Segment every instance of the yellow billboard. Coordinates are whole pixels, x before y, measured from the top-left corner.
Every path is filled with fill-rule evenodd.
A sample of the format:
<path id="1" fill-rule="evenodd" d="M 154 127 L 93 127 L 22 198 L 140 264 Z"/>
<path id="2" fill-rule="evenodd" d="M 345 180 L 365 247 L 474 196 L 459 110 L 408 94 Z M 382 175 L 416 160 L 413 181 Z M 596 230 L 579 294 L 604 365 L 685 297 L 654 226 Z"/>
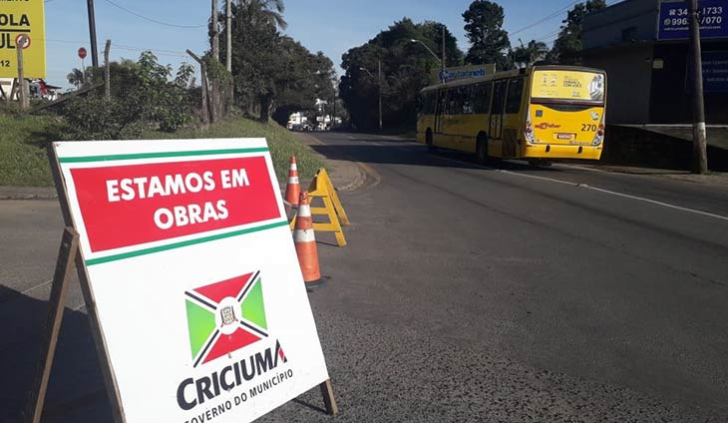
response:
<path id="1" fill-rule="evenodd" d="M 0 0 L 1 7 L 0 12 L 0 77 L 7 78 L 18 78 L 17 48 L 23 48 L 24 75 L 27 78 L 45 78 L 46 73 L 45 54 L 45 33 L 44 10 L 44 0 L 36 0 L 14 1 Z M 26 42 L 20 46 L 20 38 L 23 34 L 27 37 Z"/>
<path id="2" fill-rule="evenodd" d="M 606 78 L 603 73 L 569 70 L 541 70 L 535 72 L 533 79 L 532 90 L 532 98 L 552 99 L 559 100 L 592 101 L 604 101 L 604 95 L 606 82 Z"/>

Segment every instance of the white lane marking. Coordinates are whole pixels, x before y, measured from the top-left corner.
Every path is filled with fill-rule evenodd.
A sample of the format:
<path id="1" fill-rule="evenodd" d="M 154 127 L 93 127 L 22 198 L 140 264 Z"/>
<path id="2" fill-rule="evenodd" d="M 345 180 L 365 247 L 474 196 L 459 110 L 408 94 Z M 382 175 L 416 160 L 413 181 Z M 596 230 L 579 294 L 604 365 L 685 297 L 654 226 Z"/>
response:
<path id="1" fill-rule="evenodd" d="M 628 175 L 629 174 L 623 173 L 619 173 L 611 172 L 599 169 L 582 166 L 578 165 L 566 164 L 558 164 L 554 166 L 557 168 L 575 169 L 583 171 L 599 173 L 604 173 L 624 175 Z"/>
<path id="2" fill-rule="evenodd" d="M 538 176 L 525 174 L 499 169 L 439 156 L 432 156 L 442 160 L 470 165 L 487 170 L 493 170 L 497 172 L 525 178 L 536 179 L 554 183 L 587 189 L 607 194 L 660 206 L 676 210 L 721 220 L 728 221 L 728 216 L 720 215 L 695 209 L 680 206 L 651 199 L 627 194 L 591 186 L 581 183 L 576 183 Z"/>
<path id="3" fill-rule="evenodd" d="M 582 187 L 592 190 L 625 198 L 636 200 L 673 209 L 696 214 L 721 220 L 728 221 L 728 217 L 698 210 L 675 205 L 650 199 L 617 192 L 599 188 L 586 185 Z"/>
<path id="4" fill-rule="evenodd" d="M 497 172 L 502 173 L 528 178 L 541 180 L 575 187 L 584 187 L 584 184 L 582 184 L 566 181 L 544 177 L 532 175 L 523 174 L 506 170 L 491 168 Z"/>

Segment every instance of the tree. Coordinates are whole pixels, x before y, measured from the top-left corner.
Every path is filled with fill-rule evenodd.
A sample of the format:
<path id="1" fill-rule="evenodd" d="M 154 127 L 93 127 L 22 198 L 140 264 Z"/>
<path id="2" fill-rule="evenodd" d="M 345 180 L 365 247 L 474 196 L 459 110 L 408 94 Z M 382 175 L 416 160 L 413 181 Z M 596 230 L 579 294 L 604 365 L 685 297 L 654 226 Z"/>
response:
<path id="1" fill-rule="evenodd" d="M 524 46 L 521 40 L 519 39 L 520 46 L 515 48 L 512 52 L 512 58 L 514 63 L 520 67 L 528 67 L 539 61 L 544 59 L 549 52 L 548 46 L 545 43 L 534 40 L 530 40 L 528 44 Z"/>
<path id="2" fill-rule="evenodd" d="M 585 17 L 589 14 L 603 9 L 607 7 L 606 0 L 588 0 L 584 3 L 580 3 L 576 5 L 568 12 L 567 17 L 563 22 L 559 35 L 549 55 L 549 61 L 562 64 L 569 65 L 577 64 L 579 60 L 578 55 L 582 48 L 582 24 Z"/>
<path id="3" fill-rule="evenodd" d="M 267 122 L 272 112 L 274 120 L 284 124 L 288 119 L 290 112 L 313 109 L 317 98 L 327 99 L 334 96 L 334 75 L 333 62 L 322 53 L 313 54 L 292 38 L 281 35 L 278 29 L 285 26 L 282 14 L 284 9 L 281 1 L 265 0 L 242 0 L 233 6 L 232 28 L 233 56 L 233 80 L 238 104 L 252 114 L 258 114 L 260 121 Z"/>
<path id="4" fill-rule="evenodd" d="M 86 72 L 90 72 L 92 69 L 90 66 L 86 71 L 76 68 L 72 69 L 72 70 L 67 76 L 69 83 L 73 85 L 78 89 L 84 87 L 87 83 Z"/>
<path id="5" fill-rule="evenodd" d="M 439 69 L 442 45 L 442 34 L 443 24 L 429 21 L 417 24 L 408 18 L 403 18 L 363 45 L 351 49 L 342 56 L 342 68 L 346 71 L 339 82 L 339 94 L 348 112 L 352 124 L 359 129 L 378 129 L 378 104 L 380 85 L 383 99 L 383 122 L 385 127 L 400 126 L 413 126 L 417 115 L 417 98 L 421 89 L 431 83 L 430 72 L 434 69 Z M 456 39 L 445 26 L 445 46 L 448 66 L 461 65 L 463 54 L 457 47 Z M 423 43 L 435 53 L 437 59 L 421 45 L 411 40 L 417 40 Z M 378 68 L 380 60 L 382 65 L 382 77 L 379 81 Z"/>
<path id="6" fill-rule="evenodd" d="M 287 28 L 287 23 L 284 18 L 283 15 L 285 8 L 283 0 L 239 0 L 238 3 L 242 8 L 250 10 L 255 10 L 256 12 L 253 16 L 258 19 L 262 19 L 284 30 Z"/>
<path id="7" fill-rule="evenodd" d="M 475 0 L 462 15 L 466 23 L 465 27 L 466 35 L 470 42 L 471 46 L 465 59 L 465 63 L 476 64 L 484 64 L 495 63 L 499 70 L 507 70 L 513 67 L 507 53 L 511 47 L 507 32 L 502 28 L 504 20 L 504 9 L 496 3 L 484 0 Z"/>

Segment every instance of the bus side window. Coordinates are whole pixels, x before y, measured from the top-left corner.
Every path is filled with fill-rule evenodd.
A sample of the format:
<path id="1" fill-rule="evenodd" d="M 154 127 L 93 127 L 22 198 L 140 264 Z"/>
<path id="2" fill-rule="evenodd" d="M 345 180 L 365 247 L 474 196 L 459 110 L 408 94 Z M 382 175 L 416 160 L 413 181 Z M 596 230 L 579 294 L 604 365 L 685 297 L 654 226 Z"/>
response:
<path id="1" fill-rule="evenodd" d="M 448 90 L 448 94 L 447 98 L 448 100 L 448 104 L 446 114 L 449 115 L 455 115 L 461 113 L 461 103 L 462 103 L 459 88 L 453 88 Z"/>
<path id="2" fill-rule="evenodd" d="M 493 84 L 490 82 L 486 82 L 478 85 L 474 87 L 474 114 L 485 114 L 489 113 L 491 99 L 493 88 Z"/>
<path id="3" fill-rule="evenodd" d="M 446 114 L 445 105 L 446 107 L 447 96 L 447 92 L 444 90 L 440 90 L 439 92 L 438 90 L 437 103 L 437 109 L 436 113 L 439 115 L 443 115 Z"/>
<path id="4" fill-rule="evenodd" d="M 523 78 L 519 78 L 511 80 L 508 86 L 508 93 L 507 95 L 505 113 L 508 114 L 514 114 L 519 112 L 523 96 L 524 80 Z"/>
<path id="5" fill-rule="evenodd" d="M 495 83 L 493 99 L 493 104 L 491 108 L 491 114 L 500 114 L 503 112 L 504 104 L 504 100 L 506 88 L 507 81 L 499 81 Z"/>
<path id="6" fill-rule="evenodd" d="M 474 98 L 475 86 L 467 86 L 461 88 L 462 102 L 462 114 L 473 114 L 474 110 Z"/>

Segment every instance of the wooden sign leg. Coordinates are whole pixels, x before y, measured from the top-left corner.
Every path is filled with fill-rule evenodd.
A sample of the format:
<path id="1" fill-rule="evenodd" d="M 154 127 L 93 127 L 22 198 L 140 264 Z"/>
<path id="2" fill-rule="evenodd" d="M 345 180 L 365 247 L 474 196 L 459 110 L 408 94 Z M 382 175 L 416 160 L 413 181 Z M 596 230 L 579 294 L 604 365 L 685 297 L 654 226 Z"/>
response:
<path id="1" fill-rule="evenodd" d="M 106 387 L 107 394 L 109 398 L 115 423 L 126 423 L 114 374 L 110 363 L 103 333 L 97 313 L 94 296 L 90 286 L 88 272 L 80 247 L 75 254 L 75 265 L 85 303 L 91 331 L 99 358 L 99 363 Z M 50 167 L 55 184 L 58 192 L 59 202 L 66 226 L 73 227 L 74 223 L 70 212 L 68 195 L 55 148 L 53 143 L 49 143 L 47 148 Z"/>
<path id="2" fill-rule="evenodd" d="M 65 299 L 74 266 L 75 258 L 78 252 L 78 234 L 73 228 L 67 227 L 63 235 L 53 280 L 52 288 L 49 305 L 49 311 L 41 347 L 41 356 L 27 406 L 26 417 L 26 423 L 39 423 L 41 419 L 49 380 L 62 321 L 65 305 Z"/>
<path id="3" fill-rule="evenodd" d="M 319 385 L 321 390 L 327 412 L 331 415 L 338 415 L 338 407 L 335 399 L 331 381 L 332 380 L 328 379 Z"/>

